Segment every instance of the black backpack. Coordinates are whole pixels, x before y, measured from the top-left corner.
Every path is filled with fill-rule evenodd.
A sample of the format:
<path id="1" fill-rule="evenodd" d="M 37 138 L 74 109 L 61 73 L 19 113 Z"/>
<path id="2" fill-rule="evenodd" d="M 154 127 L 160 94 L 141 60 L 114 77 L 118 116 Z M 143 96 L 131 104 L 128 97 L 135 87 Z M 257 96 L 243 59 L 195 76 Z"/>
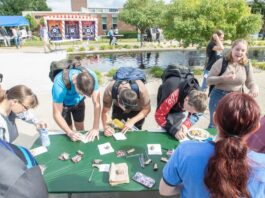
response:
<path id="1" fill-rule="evenodd" d="M 218 76 L 221 76 L 226 70 L 228 66 L 229 62 L 226 58 L 223 58 L 221 70 Z M 248 76 L 249 70 L 249 63 L 246 64 L 248 65 L 244 65 L 244 66 L 246 72 L 247 77 Z M 211 92 L 215 86 L 216 85 L 210 85 L 208 95 L 209 98 Z"/>
<path id="2" fill-rule="evenodd" d="M 113 99 L 117 99 L 118 91 L 118 89 L 120 85 L 123 81 L 129 82 L 132 90 L 137 93 L 138 99 L 140 96 L 140 94 L 138 85 L 136 82 L 136 80 L 142 80 L 143 83 L 146 83 L 146 77 L 145 72 L 137 68 L 129 67 L 122 67 L 117 70 L 117 71 L 113 76 L 113 80 L 114 78 L 115 82 L 112 88 L 112 97 Z"/>
<path id="3" fill-rule="evenodd" d="M 53 83 L 55 77 L 59 72 L 63 71 L 63 74 L 62 74 L 64 85 L 66 86 L 67 90 L 71 90 L 71 85 L 69 77 L 69 69 L 78 69 L 82 72 L 87 72 L 92 78 L 90 79 L 93 79 L 93 85 L 95 84 L 94 79 L 94 77 L 90 74 L 86 68 L 82 67 L 80 62 L 75 60 L 63 59 L 64 60 L 56 61 L 52 61 L 50 65 L 50 68 L 49 77 Z"/>
<path id="4" fill-rule="evenodd" d="M 194 78 L 194 76 L 192 72 L 189 67 L 184 66 L 168 65 L 168 66 L 164 71 L 161 77 L 163 84 L 168 78 L 173 77 L 178 77 L 182 80 L 184 80 L 190 78 Z"/>

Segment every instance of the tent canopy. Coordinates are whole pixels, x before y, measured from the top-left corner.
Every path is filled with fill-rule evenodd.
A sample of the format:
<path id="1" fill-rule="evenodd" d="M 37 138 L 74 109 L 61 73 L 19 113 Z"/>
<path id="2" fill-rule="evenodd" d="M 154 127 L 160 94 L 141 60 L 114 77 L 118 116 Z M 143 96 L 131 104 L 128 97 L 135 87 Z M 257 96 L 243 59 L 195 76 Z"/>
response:
<path id="1" fill-rule="evenodd" d="M 10 27 L 13 26 L 28 26 L 29 24 L 28 20 L 22 16 L 0 16 L 0 26 Z"/>

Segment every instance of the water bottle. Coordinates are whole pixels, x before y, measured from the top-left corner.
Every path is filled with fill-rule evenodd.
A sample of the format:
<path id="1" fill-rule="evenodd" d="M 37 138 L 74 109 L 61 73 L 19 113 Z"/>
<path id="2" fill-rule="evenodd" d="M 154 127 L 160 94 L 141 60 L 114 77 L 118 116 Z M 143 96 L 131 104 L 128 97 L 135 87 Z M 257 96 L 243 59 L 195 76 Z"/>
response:
<path id="1" fill-rule="evenodd" d="M 46 147 L 50 145 L 50 141 L 48 133 L 48 129 L 46 128 L 42 128 L 40 129 L 39 129 L 41 140 L 42 146 L 45 146 Z"/>

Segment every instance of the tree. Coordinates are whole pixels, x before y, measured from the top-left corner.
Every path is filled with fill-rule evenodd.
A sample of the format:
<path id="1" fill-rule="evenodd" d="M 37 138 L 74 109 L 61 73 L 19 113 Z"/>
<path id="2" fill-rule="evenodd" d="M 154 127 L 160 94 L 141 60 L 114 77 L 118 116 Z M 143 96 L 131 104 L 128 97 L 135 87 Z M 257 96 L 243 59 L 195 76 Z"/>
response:
<path id="1" fill-rule="evenodd" d="M 245 0 L 173 0 L 167 7 L 160 25 L 163 27 L 165 36 L 172 39 L 182 40 L 185 47 L 191 44 L 199 44 L 199 46 L 205 45 L 215 30 L 222 29 L 225 33 L 225 38 L 233 40 L 239 38 L 247 38 L 249 34 L 253 34 L 260 30 L 262 22 L 262 18 L 260 14 L 252 14 L 250 7 L 246 4 Z"/>
<path id="2" fill-rule="evenodd" d="M 126 23 L 134 26 L 138 29 L 140 30 L 141 36 L 141 46 L 143 46 L 142 37 L 142 36 L 147 28 L 150 28 L 155 26 L 158 25 L 160 18 L 164 5 L 163 1 L 159 0 L 127 0 L 122 11 L 120 12 L 119 17 L 120 20 L 125 22 Z"/>
<path id="3" fill-rule="evenodd" d="M 0 15 L 22 15 L 22 11 L 50 11 L 51 9 L 47 6 L 46 1 L 47 0 L 0 0 Z"/>
<path id="4" fill-rule="evenodd" d="M 36 22 L 35 18 L 30 15 L 26 15 L 25 18 L 29 21 L 30 27 L 32 31 L 37 31 L 39 27 L 38 23 Z"/>
<path id="5" fill-rule="evenodd" d="M 263 25 L 262 30 L 263 36 L 262 40 L 263 39 L 265 38 L 265 22 L 264 24 L 265 16 L 265 1 L 263 0 L 254 0 L 254 1 L 250 3 L 251 7 L 252 13 L 258 13 L 262 15 L 263 17 Z"/>

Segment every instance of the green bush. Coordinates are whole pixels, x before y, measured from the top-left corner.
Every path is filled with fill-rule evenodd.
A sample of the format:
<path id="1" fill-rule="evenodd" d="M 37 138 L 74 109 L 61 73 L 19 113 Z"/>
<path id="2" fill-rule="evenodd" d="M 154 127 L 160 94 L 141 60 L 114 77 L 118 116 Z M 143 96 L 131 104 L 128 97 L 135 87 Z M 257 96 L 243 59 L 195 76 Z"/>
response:
<path id="1" fill-rule="evenodd" d="M 116 48 L 115 47 L 114 45 L 110 45 L 109 44 L 108 49 L 112 50 Z"/>
<path id="2" fill-rule="evenodd" d="M 115 74 L 118 69 L 116 68 L 111 68 L 106 75 L 107 77 L 111 77 Z"/>
<path id="3" fill-rule="evenodd" d="M 139 33 L 135 32 L 125 32 L 121 31 L 120 33 L 119 31 L 119 35 L 124 35 L 124 37 L 121 37 L 126 39 L 129 38 L 137 38 L 137 34 Z"/>
<path id="4" fill-rule="evenodd" d="M 93 46 L 89 46 L 89 51 L 91 51 L 95 50 L 95 47 Z"/>
<path id="5" fill-rule="evenodd" d="M 75 50 L 72 48 L 67 48 L 67 50 L 65 51 L 69 52 L 73 52 Z"/>
<path id="6" fill-rule="evenodd" d="M 202 75 L 203 71 L 202 69 L 193 69 L 192 71 L 194 75 Z"/>
<path id="7" fill-rule="evenodd" d="M 131 49 L 131 46 L 127 44 L 126 44 L 122 46 L 124 47 L 123 48 L 127 49 Z"/>
<path id="8" fill-rule="evenodd" d="M 151 68 L 149 73 L 153 76 L 157 78 L 161 78 L 161 77 L 163 73 L 164 69 L 158 66 L 155 66 L 151 67 Z"/>
<path id="9" fill-rule="evenodd" d="M 81 46 L 79 49 L 79 51 L 85 51 L 86 50 L 85 47 Z"/>
<path id="10" fill-rule="evenodd" d="M 103 77 L 104 77 L 100 71 L 95 69 L 94 71 L 97 76 L 98 81 L 101 86 L 103 82 Z"/>
<path id="11" fill-rule="evenodd" d="M 260 69 L 265 70 L 265 62 L 258 62 L 255 60 L 253 60 L 252 63 L 253 67 L 259 68 Z"/>
<path id="12" fill-rule="evenodd" d="M 135 49 L 139 49 L 141 47 L 138 45 L 134 45 L 133 48 Z"/>
<path id="13" fill-rule="evenodd" d="M 100 45 L 99 49 L 101 50 L 105 50 L 109 48 L 108 47 L 107 45 Z"/>

